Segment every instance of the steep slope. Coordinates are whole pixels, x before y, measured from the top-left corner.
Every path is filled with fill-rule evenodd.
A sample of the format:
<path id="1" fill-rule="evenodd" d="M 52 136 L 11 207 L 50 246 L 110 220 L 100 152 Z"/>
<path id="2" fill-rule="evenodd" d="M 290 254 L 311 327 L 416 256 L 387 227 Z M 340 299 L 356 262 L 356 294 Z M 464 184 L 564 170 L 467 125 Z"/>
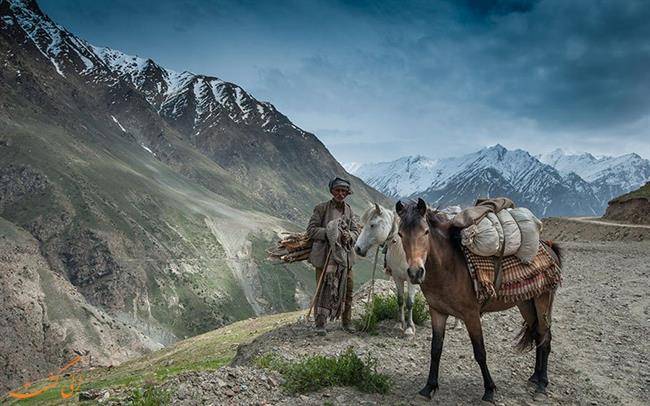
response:
<path id="1" fill-rule="evenodd" d="M 392 162 L 361 165 L 354 173 L 389 196 L 406 198 L 420 196 L 433 204 L 442 206 L 454 204 L 472 205 L 478 196 L 511 196 L 517 203 L 528 207 L 541 216 L 568 214 L 597 213 L 600 207 L 598 200 L 588 183 L 573 174 L 564 178 L 553 168 L 540 162 L 526 151 L 520 150 L 509 151 L 499 144 L 461 157 L 432 160 L 421 156 L 402 158 Z"/>
<path id="2" fill-rule="evenodd" d="M 604 218 L 612 220 L 620 221 L 625 223 L 650 224 L 650 181 L 640 188 L 624 195 L 617 197 L 609 202 Z"/>
<path id="3" fill-rule="evenodd" d="M 44 311 L 50 312 L 59 302 L 47 303 L 49 297 L 77 294 L 77 306 L 103 312 L 107 323 L 118 327 L 114 335 L 99 327 L 106 336 L 97 341 L 86 327 L 60 329 L 62 350 L 50 353 L 51 363 L 61 365 L 65 354 L 88 351 L 97 362 L 119 362 L 131 356 L 129 352 L 114 350 L 108 359 L 103 344 L 119 340 L 120 345 L 141 352 L 154 345 L 167 344 L 255 314 L 296 309 L 314 288 L 313 276 L 302 264 L 272 267 L 264 262 L 264 249 L 282 230 L 302 228 L 313 204 L 328 197 L 324 186 L 332 175 L 348 175 L 314 136 L 299 130 L 269 104 L 255 102 L 256 120 L 223 113 L 200 120 L 202 131 L 186 126 L 184 116 L 195 113 L 203 117 L 202 106 L 180 108 L 186 93 L 169 98 L 156 89 L 165 81 L 142 85 L 110 62 L 103 51 L 74 36 L 42 13 L 35 1 L 0 0 L 0 191 L 0 215 L 8 227 L 28 232 L 42 257 L 40 280 L 59 278 L 62 282 L 44 293 Z M 19 367 L 33 374 L 48 372 L 45 363 L 22 364 L 0 352 L 0 387 L 6 384 L 9 372 Z M 352 204 L 359 210 L 369 200 L 385 201 L 383 196 L 354 178 L 355 195 Z M 24 318 L 43 328 L 50 322 L 23 308 L 15 316 L 2 307 L 0 316 Z M 235 85 L 223 83 L 224 92 L 233 92 L 236 100 L 254 100 Z M 21 259 L 3 263 L 2 272 L 12 276 L 22 269 Z M 34 287 L 40 283 L 33 272 L 25 276 Z M 25 332 L 18 325 L 9 332 L 18 337 Z M 206 78 L 192 75 L 191 87 Z M 71 319 L 87 317 L 84 313 L 71 312 Z M 173 99 L 180 103 L 174 120 Z"/>

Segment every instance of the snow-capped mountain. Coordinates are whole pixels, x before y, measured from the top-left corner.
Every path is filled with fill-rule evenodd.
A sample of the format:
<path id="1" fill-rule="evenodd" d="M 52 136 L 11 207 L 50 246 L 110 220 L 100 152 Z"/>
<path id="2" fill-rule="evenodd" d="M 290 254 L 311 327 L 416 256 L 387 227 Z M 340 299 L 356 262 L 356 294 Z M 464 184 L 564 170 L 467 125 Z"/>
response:
<path id="1" fill-rule="evenodd" d="M 199 131 L 205 125 L 215 124 L 215 118 L 226 116 L 232 121 L 261 127 L 266 132 L 277 133 L 284 127 L 290 127 L 305 137 L 305 132 L 295 126 L 270 103 L 258 101 L 238 85 L 212 77 L 184 71 L 179 73 L 162 67 L 152 60 L 125 54 L 120 51 L 104 47 L 97 47 L 74 35 L 42 14 L 35 3 L 22 0 L 5 0 L 2 5 L 10 9 L 0 21 L 6 28 L 24 31 L 41 53 L 52 65 L 58 74 L 64 77 L 68 74 L 79 74 L 95 81 L 116 82 L 117 78 L 126 80 L 144 95 L 147 101 L 165 118 L 172 121 L 188 122 Z"/>
<path id="2" fill-rule="evenodd" d="M 539 155 L 538 160 L 552 166 L 560 172 L 563 176 L 572 172 L 578 175 L 587 182 L 613 186 L 619 186 L 624 190 L 631 190 L 637 188 L 650 178 L 650 161 L 641 157 L 637 154 L 632 153 L 615 157 L 611 156 L 595 157 L 591 153 L 573 154 L 567 154 L 561 149 L 557 149 L 550 153 Z"/>
<path id="3" fill-rule="evenodd" d="M 635 154 L 613 157 L 596 158 L 590 155 L 570 156 L 557 151 L 539 159 L 520 149 L 510 151 L 498 144 L 460 157 L 433 160 L 422 156 L 404 157 L 394 161 L 360 165 L 353 173 L 386 194 L 395 198 L 422 196 L 433 204 L 445 205 L 450 204 L 471 205 L 477 197 L 506 195 L 511 197 L 520 205 L 529 207 L 541 216 L 564 215 L 596 215 L 602 213 L 610 199 L 634 188 L 650 179 L 650 163 Z"/>
<path id="4" fill-rule="evenodd" d="M 125 54 L 120 51 L 108 48 L 91 46 L 94 53 L 116 74 L 127 81 L 144 94 L 147 101 L 167 120 L 187 124 L 199 133 L 203 127 L 213 125 L 221 117 L 227 117 L 234 122 L 261 127 L 265 132 L 276 133 L 284 126 L 290 127 L 305 136 L 304 132 L 294 125 L 284 116 L 279 113 L 271 103 L 258 101 L 238 85 L 212 77 L 186 71 L 178 72 L 161 67 L 152 60 Z"/>

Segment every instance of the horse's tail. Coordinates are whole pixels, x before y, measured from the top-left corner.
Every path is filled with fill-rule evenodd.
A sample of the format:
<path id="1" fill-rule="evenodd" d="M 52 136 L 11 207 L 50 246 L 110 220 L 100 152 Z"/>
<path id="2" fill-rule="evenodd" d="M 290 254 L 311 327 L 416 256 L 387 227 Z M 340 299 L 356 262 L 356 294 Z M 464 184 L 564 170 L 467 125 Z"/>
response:
<path id="1" fill-rule="evenodd" d="M 515 338 L 519 340 L 515 346 L 518 351 L 523 352 L 527 352 L 531 350 L 535 347 L 535 339 L 538 322 L 536 319 L 532 326 L 530 326 L 525 322 L 522 328 Z"/>
<path id="2" fill-rule="evenodd" d="M 563 249 L 557 244 L 550 240 L 546 240 L 545 242 L 551 249 L 555 254 L 558 260 L 558 264 L 561 268 L 562 265 Z"/>

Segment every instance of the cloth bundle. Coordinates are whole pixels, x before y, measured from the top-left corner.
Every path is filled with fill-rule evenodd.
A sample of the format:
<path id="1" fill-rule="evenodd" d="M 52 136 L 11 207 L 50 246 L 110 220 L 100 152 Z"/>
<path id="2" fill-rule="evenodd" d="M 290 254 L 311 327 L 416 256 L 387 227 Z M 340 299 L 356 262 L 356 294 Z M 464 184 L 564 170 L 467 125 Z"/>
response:
<path id="1" fill-rule="evenodd" d="M 551 247 L 541 241 L 538 245 L 538 250 L 530 264 L 525 264 L 515 256 L 504 257 L 502 267 L 502 282 L 497 293 L 493 283 L 494 279 L 495 267 L 494 261 L 490 258 L 476 255 L 471 252 L 465 246 L 463 250 L 478 300 L 482 303 L 489 298 L 497 298 L 511 303 L 529 299 L 539 295 L 544 292 L 557 288 L 561 281 L 561 269 L 550 254 Z"/>
<path id="2" fill-rule="evenodd" d="M 491 256 L 500 255 L 503 249 L 503 256 L 515 255 L 524 263 L 529 264 L 538 252 L 539 240 L 542 224 L 528 208 L 505 208 L 495 213 L 490 211 L 479 221 L 466 227 L 461 230 L 461 243 L 473 253 L 480 256 Z"/>

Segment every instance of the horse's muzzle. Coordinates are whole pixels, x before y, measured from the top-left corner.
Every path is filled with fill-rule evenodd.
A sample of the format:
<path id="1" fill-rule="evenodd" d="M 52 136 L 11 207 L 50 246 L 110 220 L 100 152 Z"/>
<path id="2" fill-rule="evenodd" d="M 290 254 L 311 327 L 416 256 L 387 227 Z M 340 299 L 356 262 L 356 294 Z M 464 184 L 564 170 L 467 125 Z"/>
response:
<path id="1" fill-rule="evenodd" d="M 366 250 L 362 250 L 361 247 L 355 245 L 355 247 L 354 249 L 356 254 L 362 257 L 365 257 L 367 252 Z"/>
<path id="2" fill-rule="evenodd" d="M 412 268 L 410 267 L 407 269 L 407 273 L 412 284 L 420 284 L 424 281 L 425 273 L 425 269 L 422 267 Z"/>

